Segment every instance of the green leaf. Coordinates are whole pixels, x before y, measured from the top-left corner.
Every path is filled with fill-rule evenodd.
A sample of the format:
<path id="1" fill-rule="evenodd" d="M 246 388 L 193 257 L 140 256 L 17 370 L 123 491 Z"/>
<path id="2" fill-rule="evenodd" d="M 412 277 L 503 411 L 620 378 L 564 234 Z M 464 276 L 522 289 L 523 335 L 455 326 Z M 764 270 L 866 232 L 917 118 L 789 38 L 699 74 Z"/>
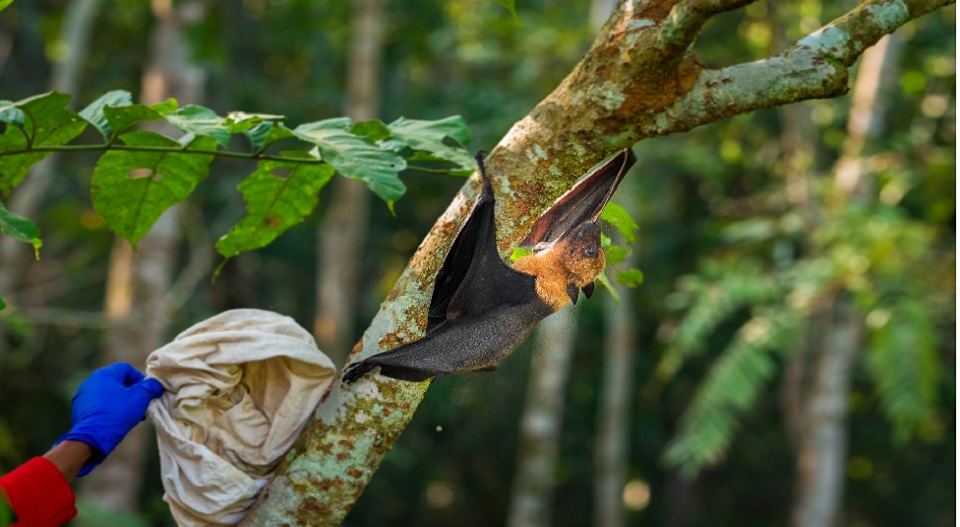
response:
<path id="1" fill-rule="evenodd" d="M 131 104 L 133 105 L 119 107 L 105 106 L 103 109 L 103 113 L 108 123 L 110 128 L 114 134 L 120 134 L 126 131 L 132 126 L 142 122 L 163 120 L 163 113 L 157 109 L 139 104 Z"/>
<path id="2" fill-rule="evenodd" d="M 617 246 L 610 245 L 604 248 L 605 255 L 608 266 L 615 266 L 625 261 L 626 257 L 631 251 L 631 249 Z"/>
<path id="3" fill-rule="evenodd" d="M 208 175 L 212 155 L 182 152 L 111 151 L 104 154 L 98 162 L 91 181 L 93 204 L 112 230 L 135 246 L 165 210 L 190 194 L 198 183 Z M 151 132 L 136 131 L 125 134 L 120 137 L 127 145 L 178 148 L 182 146 L 176 141 Z M 191 150 L 215 150 L 215 141 L 206 137 L 198 137 L 190 144 Z"/>
<path id="4" fill-rule="evenodd" d="M 463 145 L 470 141 L 470 130 L 461 116 L 452 116 L 435 121 L 406 119 L 402 117 L 387 125 L 393 139 L 386 147 L 396 149 L 399 144 L 415 150 L 424 151 L 437 158 L 458 164 L 462 169 L 472 171 L 475 167 L 475 158 L 461 146 L 450 146 L 443 141 L 447 138 L 451 138 Z"/>
<path id="5" fill-rule="evenodd" d="M 1 311 L 6 308 L 6 304 L 2 297 L 0 297 L 0 311 Z M 4 520 L 4 516 L 0 515 L 0 521 Z M 0 508 L 2 508 L 4 504 L 0 503 Z M 0 523 L 0 525 L 5 525 L 2 523 Z"/>
<path id="6" fill-rule="evenodd" d="M 8 7 L 12 4 L 13 0 L 0 0 L 0 11 L 2 11 Z M 1 310 L 3 308 L 1 307 L 0 307 Z"/>
<path id="7" fill-rule="evenodd" d="M 35 256 L 39 261 L 39 250 L 42 246 L 42 241 L 40 238 L 40 231 L 33 222 L 28 219 L 11 212 L 0 201 L 0 231 L 20 241 L 31 244 L 35 250 Z"/>
<path id="8" fill-rule="evenodd" d="M 165 117 L 169 123 L 186 133 L 193 133 L 214 138 L 222 147 L 227 148 L 229 145 L 231 134 L 228 121 L 207 108 L 195 105 L 188 105 L 183 108 L 171 113 Z"/>
<path id="9" fill-rule="evenodd" d="M 247 205 L 247 215 L 216 243 L 219 253 L 228 259 L 241 252 L 256 249 L 267 245 L 293 225 L 301 223 L 317 206 L 319 192 L 335 173 L 334 168 L 327 164 L 304 164 L 273 160 L 260 162 L 256 171 L 237 186 L 243 194 Z M 301 152 L 285 152 L 285 157 L 311 157 Z"/>
<path id="10" fill-rule="evenodd" d="M 644 279 L 644 274 L 638 269 L 632 268 L 626 271 L 617 271 L 617 281 L 621 284 L 630 287 L 636 287 L 642 284 Z"/>
<path id="11" fill-rule="evenodd" d="M 510 13 L 513 17 L 515 21 L 518 25 L 521 23 L 518 15 L 516 11 L 515 0 L 494 0 L 499 4 L 505 7 Z"/>
<path id="12" fill-rule="evenodd" d="M 107 93 L 95 101 L 79 112 L 79 115 L 99 130 L 105 139 L 109 139 L 113 132 L 109 122 L 104 114 L 104 110 L 105 106 L 118 107 L 130 106 L 132 103 L 132 96 L 129 91 L 121 90 L 115 90 Z"/>
<path id="13" fill-rule="evenodd" d="M 59 146 L 77 137 L 87 125 L 79 116 L 66 108 L 71 96 L 55 92 L 50 92 L 25 99 L 14 103 L 15 107 L 23 112 L 23 124 L 19 126 L 8 122 L 3 135 L 0 135 L 0 152 L 42 146 Z M 30 152 L 0 157 L 0 192 L 6 195 L 14 188 L 21 183 L 30 167 L 47 156 L 49 152 Z M 3 113 L 12 116 L 8 105 L 8 110 Z"/>
<path id="14" fill-rule="evenodd" d="M 281 123 L 263 122 L 244 132 L 251 144 L 252 151 L 256 152 L 261 151 L 270 145 L 284 139 L 296 137 L 292 132 Z"/>
<path id="15" fill-rule="evenodd" d="M 392 204 L 405 193 L 406 188 L 399 178 L 398 173 L 406 168 L 406 161 L 394 153 L 382 149 L 365 138 L 355 136 L 349 132 L 350 122 L 349 118 L 339 118 L 304 124 L 292 131 L 300 139 L 316 145 L 323 160 L 330 164 L 343 176 L 362 181 L 392 208 Z"/>
<path id="16" fill-rule="evenodd" d="M 612 224 L 622 235 L 627 242 L 632 244 L 636 239 L 636 235 L 634 231 L 639 228 L 637 224 L 626 210 L 621 206 L 613 202 L 608 202 L 601 213 L 600 218 Z"/>
<path id="17" fill-rule="evenodd" d="M 620 296 L 618 291 L 613 287 L 605 273 L 606 272 L 601 272 L 601 274 L 597 277 L 597 281 L 607 289 L 611 294 L 615 302 L 618 304 L 620 300 Z"/>
<path id="18" fill-rule="evenodd" d="M 390 138 L 391 132 L 383 122 L 379 120 L 369 120 L 355 123 L 350 129 L 350 133 L 359 136 L 368 138 L 373 142 L 384 140 Z"/>

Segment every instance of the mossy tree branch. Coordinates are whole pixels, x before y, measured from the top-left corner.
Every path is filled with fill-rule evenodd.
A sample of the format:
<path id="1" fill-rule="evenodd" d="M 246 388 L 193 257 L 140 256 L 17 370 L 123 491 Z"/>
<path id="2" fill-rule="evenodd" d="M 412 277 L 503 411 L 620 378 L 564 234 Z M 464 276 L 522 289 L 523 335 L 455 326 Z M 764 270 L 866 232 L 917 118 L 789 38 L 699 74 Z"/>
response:
<path id="1" fill-rule="evenodd" d="M 495 181 L 499 246 L 504 252 L 523 238 L 539 213 L 591 166 L 610 154 L 643 139 L 678 132 L 753 110 L 814 98 L 834 97 L 847 93 L 848 69 L 868 46 L 910 20 L 949 4 L 951 0 L 870 0 L 803 39 L 785 53 L 763 60 L 714 70 L 702 68 L 688 47 L 711 16 L 750 3 L 745 0 L 622 1 L 588 52 L 561 85 L 510 130 L 488 157 L 489 172 Z M 316 420 L 308 425 L 243 525 L 339 525 L 418 406 L 428 385 L 377 377 L 348 386 L 336 382 L 317 409 Z M 469 180 L 428 234 L 353 352 L 354 360 L 421 338 L 434 276 L 479 187 L 476 177 Z"/>

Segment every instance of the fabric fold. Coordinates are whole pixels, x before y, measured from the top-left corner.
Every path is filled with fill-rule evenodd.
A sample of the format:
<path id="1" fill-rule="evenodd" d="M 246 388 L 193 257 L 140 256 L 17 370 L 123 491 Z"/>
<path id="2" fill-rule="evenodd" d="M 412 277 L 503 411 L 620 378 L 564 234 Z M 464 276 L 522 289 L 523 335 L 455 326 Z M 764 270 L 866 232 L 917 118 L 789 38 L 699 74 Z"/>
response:
<path id="1" fill-rule="evenodd" d="M 156 427 L 165 497 L 179 526 L 233 526 L 241 520 L 283 456 L 291 446 L 310 417 L 336 373 L 332 361 L 317 348 L 312 335 L 290 318 L 272 312 L 252 309 L 240 309 L 225 312 L 194 325 L 148 357 L 147 375 L 158 379 L 164 386 L 165 393 L 149 406 L 148 415 Z"/>

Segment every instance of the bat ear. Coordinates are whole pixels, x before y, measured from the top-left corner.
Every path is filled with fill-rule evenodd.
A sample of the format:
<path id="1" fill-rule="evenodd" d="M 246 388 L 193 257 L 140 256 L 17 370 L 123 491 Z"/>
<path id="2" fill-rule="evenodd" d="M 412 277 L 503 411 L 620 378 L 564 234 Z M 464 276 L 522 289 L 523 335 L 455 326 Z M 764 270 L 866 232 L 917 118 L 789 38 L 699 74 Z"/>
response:
<path id="1" fill-rule="evenodd" d="M 579 296 L 580 290 L 576 285 L 571 283 L 567 285 L 566 291 L 571 300 L 573 304 L 576 304 Z"/>
<path id="2" fill-rule="evenodd" d="M 591 282 L 582 288 L 582 290 L 587 299 L 591 298 L 593 293 L 595 289 L 595 282 Z"/>

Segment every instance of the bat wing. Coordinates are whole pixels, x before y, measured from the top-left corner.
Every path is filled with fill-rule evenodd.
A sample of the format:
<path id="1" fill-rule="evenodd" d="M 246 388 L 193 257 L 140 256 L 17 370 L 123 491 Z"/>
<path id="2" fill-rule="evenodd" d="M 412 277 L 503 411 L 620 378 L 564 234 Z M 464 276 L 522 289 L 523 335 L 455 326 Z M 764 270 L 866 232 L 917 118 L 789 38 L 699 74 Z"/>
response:
<path id="1" fill-rule="evenodd" d="M 464 318 L 481 316 L 498 308 L 531 302 L 536 295 L 535 277 L 515 270 L 504 263 L 497 249 L 494 213 L 495 200 L 490 183 L 483 166 L 481 153 L 477 157 L 483 181 L 483 190 L 454 240 L 442 265 L 437 274 L 428 316 L 427 338 L 447 322 Z"/>
<path id="2" fill-rule="evenodd" d="M 575 228 L 583 223 L 596 220 L 628 170 L 636 162 L 636 158 L 628 147 L 595 168 L 585 176 L 572 188 L 556 200 L 541 216 L 535 223 L 529 234 L 519 246 L 526 247 L 535 247 L 540 244 L 548 244 L 556 241 Z"/>

